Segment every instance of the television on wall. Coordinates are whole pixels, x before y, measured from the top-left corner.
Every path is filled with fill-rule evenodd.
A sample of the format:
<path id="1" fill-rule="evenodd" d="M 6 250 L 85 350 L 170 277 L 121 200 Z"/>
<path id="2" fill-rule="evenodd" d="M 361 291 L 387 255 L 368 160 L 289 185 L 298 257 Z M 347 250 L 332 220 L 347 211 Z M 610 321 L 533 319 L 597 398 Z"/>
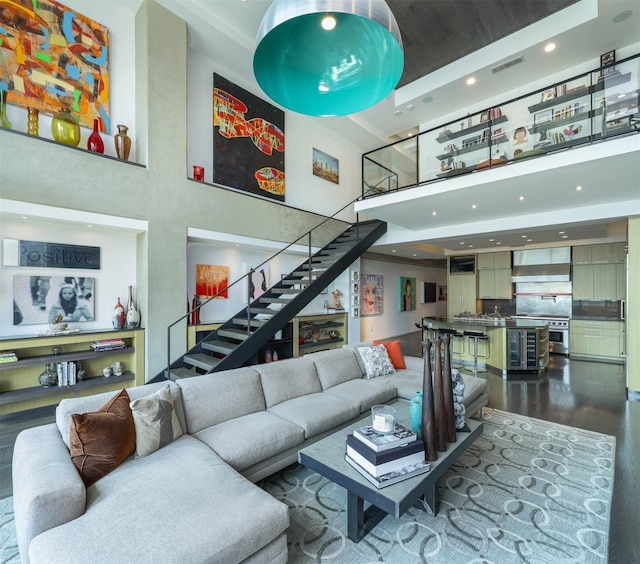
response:
<path id="1" fill-rule="evenodd" d="M 451 256 L 449 260 L 449 273 L 471 273 L 475 272 L 475 255 L 468 256 Z"/>
<path id="2" fill-rule="evenodd" d="M 437 301 L 437 284 L 429 282 L 421 282 L 421 303 L 433 303 Z"/>

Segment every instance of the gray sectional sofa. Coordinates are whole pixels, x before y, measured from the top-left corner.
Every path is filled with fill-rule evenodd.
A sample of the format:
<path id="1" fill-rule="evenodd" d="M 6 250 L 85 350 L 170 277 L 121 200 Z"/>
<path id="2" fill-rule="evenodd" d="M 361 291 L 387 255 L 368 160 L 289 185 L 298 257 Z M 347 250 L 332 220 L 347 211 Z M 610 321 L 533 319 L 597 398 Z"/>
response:
<path id="1" fill-rule="evenodd" d="M 297 461 L 297 450 L 363 417 L 372 405 L 403 398 L 410 399 L 422 386 L 423 359 L 405 356 L 406 370 L 367 380 L 358 348 L 372 343 L 363 343 L 295 358 L 164 383 L 155 383 L 128 389 L 131 401 L 148 395 L 168 385 L 184 435 L 149 455 L 138 458 L 132 456 L 87 489 L 70 459 L 69 434 L 72 414 L 96 411 L 113 396 L 113 392 L 62 400 L 56 411 L 56 423 L 25 430 L 17 436 L 13 459 L 14 511 L 22 563 L 44 564 L 103 563 L 113 564 L 231 562 L 277 563 L 287 561 L 287 541 L 285 532 L 289 525 L 288 508 L 254 483 Z M 468 417 L 487 404 L 486 381 L 465 375 L 465 403 Z"/>

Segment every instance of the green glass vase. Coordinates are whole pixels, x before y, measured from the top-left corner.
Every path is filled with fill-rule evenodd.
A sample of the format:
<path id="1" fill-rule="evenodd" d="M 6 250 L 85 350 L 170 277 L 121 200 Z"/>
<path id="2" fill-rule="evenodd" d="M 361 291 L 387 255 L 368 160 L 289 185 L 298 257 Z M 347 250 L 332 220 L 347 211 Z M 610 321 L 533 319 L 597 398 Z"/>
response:
<path id="1" fill-rule="evenodd" d="M 74 115 L 70 111 L 65 108 L 56 114 L 52 119 L 51 128 L 53 137 L 56 141 L 73 147 L 78 146 L 81 137 L 80 128 L 78 121 Z"/>

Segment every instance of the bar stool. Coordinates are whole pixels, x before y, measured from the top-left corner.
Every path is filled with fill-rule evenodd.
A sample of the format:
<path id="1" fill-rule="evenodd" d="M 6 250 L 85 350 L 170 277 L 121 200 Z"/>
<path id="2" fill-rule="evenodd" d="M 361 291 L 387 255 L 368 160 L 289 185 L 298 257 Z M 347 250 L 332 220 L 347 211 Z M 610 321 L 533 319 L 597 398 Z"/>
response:
<path id="1" fill-rule="evenodd" d="M 478 369 L 478 359 L 487 359 L 490 355 L 489 338 L 485 333 L 476 331 L 464 331 L 463 334 L 469 344 L 468 350 L 471 351 L 471 342 L 473 339 L 473 354 L 474 360 L 473 369 L 464 366 L 465 371 L 472 373 L 474 377 L 477 377 L 478 373 L 487 373 L 487 368 Z M 479 342 L 483 342 L 485 346 L 485 355 L 479 355 Z"/>
<path id="2" fill-rule="evenodd" d="M 437 330 L 438 336 L 450 335 L 451 339 L 450 343 L 451 345 L 451 368 L 459 369 L 463 368 L 463 364 L 460 359 L 454 359 L 454 355 L 460 355 L 464 353 L 464 335 L 456 330 L 447 328 L 440 328 Z M 461 342 L 462 346 L 462 350 L 456 350 L 456 341 Z"/>

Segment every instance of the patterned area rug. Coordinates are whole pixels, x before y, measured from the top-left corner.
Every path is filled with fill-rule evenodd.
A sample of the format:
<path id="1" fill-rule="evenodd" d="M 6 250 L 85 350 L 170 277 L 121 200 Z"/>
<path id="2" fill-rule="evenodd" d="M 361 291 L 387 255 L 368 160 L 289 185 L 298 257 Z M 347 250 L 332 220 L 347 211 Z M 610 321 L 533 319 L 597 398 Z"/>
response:
<path id="1" fill-rule="evenodd" d="M 486 408 L 483 433 L 439 481 L 440 507 L 438 515 L 433 517 L 414 507 L 399 519 L 388 516 L 357 545 L 346 537 L 346 490 L 302 466 L 295 465 L 263 481 L 261 486 L 290 507 L 291 526 L 288 530 L 289 563 L 331 562 L 352 563 L 384 562 L 390 564 L 427 562 L 458 563 L 551 563 L 566 562 L 597 563 L 607 562 L 610 508 L 614 477 L 615 441 L 613 437 Z"/>
<path id="2" fill-rule="evenodd" d="M 290 507 L 291 526 L 288 530 L 289 564 L 324 562 L 363 564 L 371 562 L 402 564 L 423 562 L 460 563 L 511 563 L 554 564 L 561 562 L 602 563 L 607 561 L 610 506 L 613 488 L 615 451 L 614 437 L 486 408 L 483 433 L 440 480 L 440 510 L 435 518 L 414 507 L 398 519 L 388 516 L 357 545 L 346 537 L 346 491 L 302 466 L 294 465 L 261 482 L 261 486 Z M 12 498 L 0 499 L 0 563 L 19 563 L 13 518 Z"/>

